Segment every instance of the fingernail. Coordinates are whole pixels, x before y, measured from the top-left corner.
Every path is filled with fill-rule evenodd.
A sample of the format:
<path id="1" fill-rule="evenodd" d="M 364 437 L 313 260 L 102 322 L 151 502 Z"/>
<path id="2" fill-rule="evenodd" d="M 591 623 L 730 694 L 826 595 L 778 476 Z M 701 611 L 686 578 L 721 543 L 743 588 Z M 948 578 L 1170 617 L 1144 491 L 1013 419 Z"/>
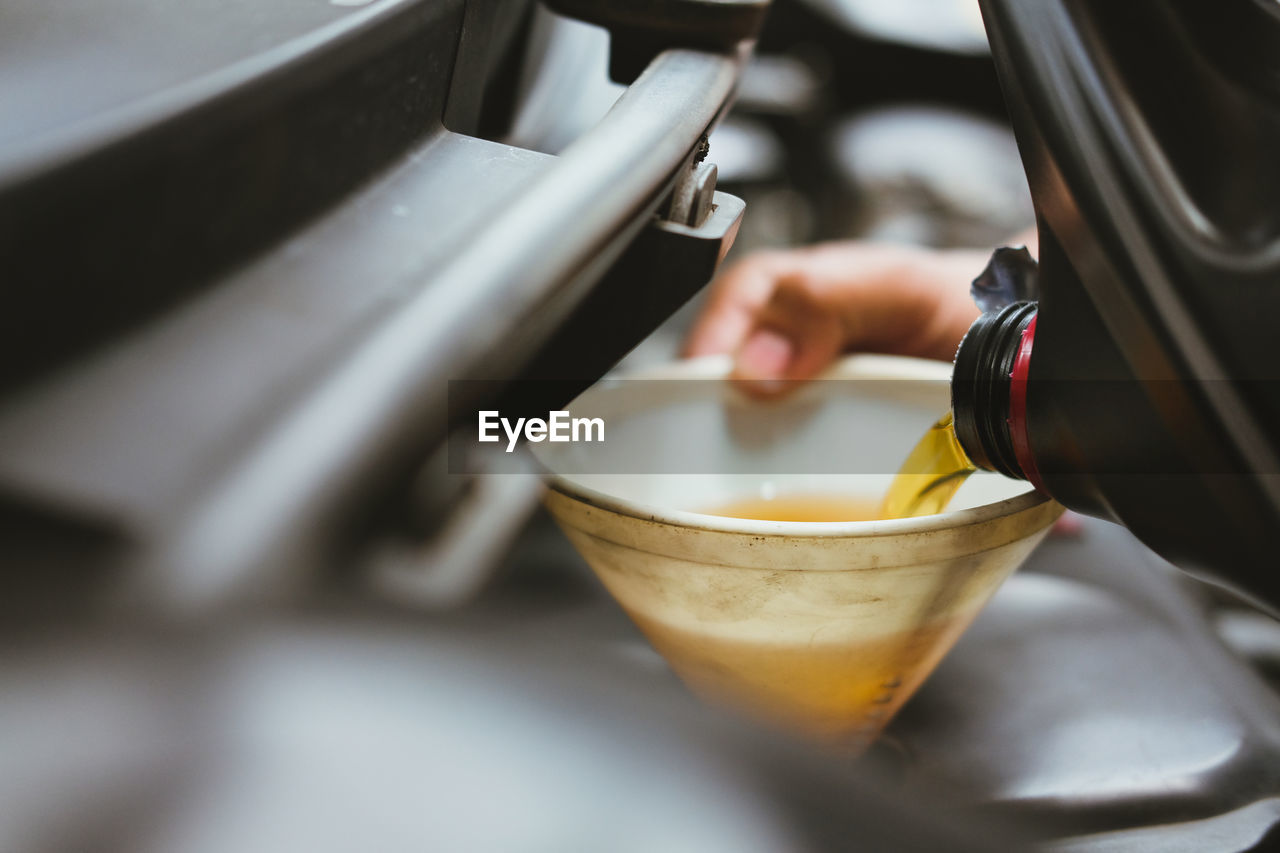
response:
<path id="1" fill-rule="evenodd" d="M 759 329 L 752 333 L 740 349 L 736 358 L 736 372 L 739 378 L 750 380 L 776 380 L 784 376 L 794 355 L 795 348 L 791 340 L 779 333 L 768 329 Z"/>

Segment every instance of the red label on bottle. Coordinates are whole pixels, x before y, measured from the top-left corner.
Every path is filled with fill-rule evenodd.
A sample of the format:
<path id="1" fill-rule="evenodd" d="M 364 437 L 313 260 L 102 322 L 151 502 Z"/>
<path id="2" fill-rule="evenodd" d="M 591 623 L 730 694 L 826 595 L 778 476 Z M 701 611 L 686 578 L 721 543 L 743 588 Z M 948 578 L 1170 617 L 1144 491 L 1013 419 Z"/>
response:
<path id="1" fill-rule="evenodd" d="M 1045 491 L 1030 445 L 1026 419 L 1027 381 L 1038 313 L 1036 313 L 1022 332 L 1019 345 L 1010 374 L 1009 415 L 1007 422 L 1016 459 L 1025 477 L 1040 491 Z"/>

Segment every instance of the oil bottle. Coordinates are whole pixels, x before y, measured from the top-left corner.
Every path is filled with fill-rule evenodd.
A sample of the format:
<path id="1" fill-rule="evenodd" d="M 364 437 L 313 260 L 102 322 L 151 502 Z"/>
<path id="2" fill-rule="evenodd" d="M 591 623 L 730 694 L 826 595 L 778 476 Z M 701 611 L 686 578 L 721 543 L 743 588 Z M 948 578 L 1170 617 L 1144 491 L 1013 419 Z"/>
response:
<path id="1" fill-rule="evenodd" d="M 1275 609 L 1280 608 L 1280 519 L 1275 498 L 1277 429 L 1248 404 L 1276 403 L 1277 382 L 1257 379 L 1199 380 L 1181 371 L 1149 339 L 1143 374 L 1137 372 L 1070 274 L 1046 229 L 1041 230 L 1042 264 L 1059 264 L 1040 276 L 1041 298 L 1035 301 L 1015 301 L 979 316 L 958 348 L 952 380 L 952 413 L 956 439 L 975 466 L 1028 481 L 1072 510 L 1124 524 L 1153 549 L 1183 569 L 1231 587 Z M 1243 452 L 1237 438 L 1253 426 L 1254 452 Z"/>
<path id="2" fill-rule="evenodd" d="M 975 464 L 1029 480 L 1073 510 L 1121 522 L 1165 558 L 1280 608 L 1280 156 L 1280 18 L 1274 5 L 1243 0 L 1130 0 L 979 0 L 995 67 L 1032 195 L 1040 240 L 1037 302 L 1006 304 L 978 319 L 959 350 L 953 382 L 953 415 L 958 439 Z"/>

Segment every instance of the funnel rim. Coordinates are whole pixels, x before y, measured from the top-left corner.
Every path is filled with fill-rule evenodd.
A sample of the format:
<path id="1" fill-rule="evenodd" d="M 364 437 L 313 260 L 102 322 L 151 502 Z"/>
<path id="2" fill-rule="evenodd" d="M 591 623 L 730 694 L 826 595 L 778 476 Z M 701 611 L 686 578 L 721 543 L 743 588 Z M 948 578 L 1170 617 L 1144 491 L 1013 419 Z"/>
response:
<path id="1" fill-rule="evenodd" d="M 979 506 L 918 517 L 834 522 L 786 521 L 735 518 L 688 510 L 674 509 L 618 497 L 586 486 L 548 470 L 548 489 L 596 508 L 627 517 L 685 528 L 723 533 L 817 539 L 890 537 L 957 529 L 986 523 L 1028 512 L 1053 501 L 1051 497 L 1030 487 L 1027 492 Z M 819 379 L 899 380 L 904 378 L 951 380 L 951 365 L 944 362 L 901 356 L 857 354 L 843 357 L 832 364 Z M 725 378 L 733 365 L 729 356 L 717 355 L 659 364 L 626 374 L 629 379 L 704 379 Z"/>
<path id="2" fill-rule="evenodd" d="M 856 538 L 863 539 L 917 534 L 960 529 L 1018 515 L 1053 501 L 1049 496 L 1034 490 L 995 502 L 974 507 L 917 517 L 833 522 L 791 521 L 744 519 L 686 510 L 671 509 L 616 497 L 578 484 L 553 474 L 547 486 L 561 495 L 599 509 L 639 520 L 704 531 L 802 539 Z"/>

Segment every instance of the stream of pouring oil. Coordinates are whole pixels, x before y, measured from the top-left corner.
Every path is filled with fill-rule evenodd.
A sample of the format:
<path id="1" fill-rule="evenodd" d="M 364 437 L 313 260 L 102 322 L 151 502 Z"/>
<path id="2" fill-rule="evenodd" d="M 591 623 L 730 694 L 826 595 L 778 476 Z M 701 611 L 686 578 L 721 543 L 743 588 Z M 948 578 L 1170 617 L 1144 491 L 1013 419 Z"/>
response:
<path id="1" fill-rule="evenodd" d="M 882 519 L 913 517 L 942 512 L 960 487 L 976 469 L 966 456 L 955 435 L 952 415 L 949 411 L 929 429 L 905 460 L 885 496 L 878 516 Z"/>
<path id="2" fill-rule="evenodd" d="M 964 453 L 954 433 L 952 416 L 949 412 L 929 429 L 904 461 L 881 502 L 848 496 L 813 494 L 773 496 L 753 496 L 702 511 L 712 515 L 759 520 L 817 522 L 835 522 L 912 517 L 943 512 L 964 481 L 976 470 Z"/>

